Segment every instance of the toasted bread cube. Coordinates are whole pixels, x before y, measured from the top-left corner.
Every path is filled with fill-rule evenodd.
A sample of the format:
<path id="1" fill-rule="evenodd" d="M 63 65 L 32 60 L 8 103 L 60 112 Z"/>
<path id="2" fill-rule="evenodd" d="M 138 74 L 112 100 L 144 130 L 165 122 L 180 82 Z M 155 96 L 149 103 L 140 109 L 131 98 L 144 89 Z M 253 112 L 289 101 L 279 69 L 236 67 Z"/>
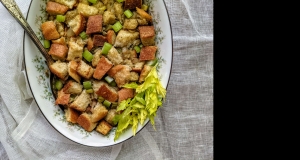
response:
<path id="1" fill-rule="evenodd" d="M 141 8 L 142 4 L 142 0 L 125 0 L 124 7 L 124 9 L 131 9 L 132 10 L 137 8 L 135 7 Z"/>
<path id="2" fill-rule="evenodd" d="M 87 113 L 83 113 L 78 117 L 77 122 L 78 124 L 87 131 L 90 132 L 94 130 L 97 125 L 97 122 L 92 122 L 91 119 L 91 115 Z"/>
<path id="3" fill-rule="evenodd" d="M 104 120 L 102 120 L 97 127 L 96 130 L 97 131 L 102 134 L 105 135 L 107 135 L 109 133 L 112 128 L 112 127 L 109 123 Z"/>
<path id="4" fill-rule="evenodd" d="M 63 105 L 67 105 L 69 103 L 70 95 L 70 94 L 63 93 L 65 92 L 61 89 L 62 90 L 58 91 L 58 95 L 56 100 L 55 103 L 56 105 L 60 104 Z"/>
<path id="5" fill-rule="evenodd" d="M 106 73 L 110 76 L 113 77 L 118 87 L 121 88 L 122 86 L 130 81 L 131 77 L 130 70 L 131 72 L 131 67 L 130 67 L 127 65 L 117 65 L 113 67 Z"/>
<path id="6" fill-rule="evenodd" d="M 87 64 L 83 61 L 81 60 L 78 65 L 77 69 L 77 73 L 81 76 L 87 79 L 90 79 L 94 72 L 94 70 L 91 66 Z"/>
<path id="7" fill-rule="evenodd" d="M 74 94 L 80 94 L 82 92 L 83 86 L 79 83 L 76 82 L 72 80 L 70 80 L 64 85 L 63 90 L 65 93 Z"/>
<path id="8" fill-rule="evenodd" d="M 72 9 L 77 2 L 77 0 L 55 0 L 55 2 L 62 4 L 69 7 L 69 9 Z"/>
<path id="9" fill-rule="evenodd" d="M 69 61 L 79 59 L 81 60 L 82 58 L 83 48 L 85 48 L 81 45 L 75 42 L 77 41 L 74 40 L 70 40 L 68 43 L 69 48 L 68 53 L 67 60 Z"/>
<path id="10" fill-rule="evenodd" d="M 115 65 L 122 63 L 123 61 L 121 54 L 119 54 L 119 53 L 115 47 L 113 47 L 108 51 L 107 58 Z"/>
<path id="11" fill-rule="evenodd" d="M 64 62 L 62 62 L 58 60 L 59 61 L 56 61 L 52 64 L 51 64 L 49 68 L 51 72 L 55 74 L 58 77 L 63 80 L 67 79 L 68 75 L 68 64 Z"/>
<path id="12" fill-rule="evenodd" d="M 131 76 L 130 81 L 131 81 L 135 82 L 139 80 L 139 74 L 136 72 L 130 72 Z"/>
<path id="13" fill-rule="evenodd" d="M 139 58 L 140 61 L 147 60 L 153 60 L 155 59 L 155 55 L 157 50 L 157 47 L 155 46 L 144 46 L 146 47 L 142 47 L 141 50 Z"/>
<path id="14" fill-rule="evenodd" d="M 51 40 L 52 44 L 57 44 L 66 45 L 66 42 L 65 37 L 60 37 L 60 38 L 55 40 Z"/>
<path id="15" fill-rule="evenodd" d="M 136 63 L 133 65 L 132 71 L 139 72 L 141 72 L 145 63 L 145 61 L 140 61 Z"/>
<path id="16" fill-rule="evenodd" d="M 42 33 L 44 37 L 44 39 L 49 40 L 57 39 L 61 37 L 60 36 L 56 28 L 56 26 L 54 22 L 52 21 L 47 21 L 43 23 L 42 22 L 41 27 Z"/>
<path id="17" fill-rule="evenodd" d="M 139 32 L 131 31 L 123 30 L 123 29 L 119 31 L 116 37 L 116 40 L 114 44 L 115 47 L 128 47 L 133 44 L 134 41 L 139 38 Z"/>
<path id="18" fill-rule="evenodd" d="M 118 97 L 119 97 L 118 101 L 119 103 L 124 100 L 127 100 L 129 98 L 133 98 L 134 96 L 134 90 L 129 88 L 122 88 L 122 89 L 118 91 Z"/>
<path id="19" fill-rule="evenodd" d="M 138 29 L 139 29 L 140 37 L 141 40 L 143 45 L 146 46 L 151 46 L 155 45 L 155 33 L 154 26 L 139 26 Z"/>
<path id="20" fill-rule="evenodd" d="M 105 106 L 101 105 L 103 104 L 98 102 L 94 108 L 93 107 L 91 111 L 92 111 L 91 121 L 94 122 L 96 122 L 102 119 L 107 115 L 108 111 Z"/>
<path id="21" fill-rule="evenodd" d="M 92 16 L 98 14 L 98 9 L 96 7 L 87 5 L 88 4 L 80 3 L 79 3 L 77 7 L 78 13 L 79 13 L 86 17 Z"/>
<path id="22" fill-rule="evenodd" d="M 71 103 L 69 107 L 70 107 L 77 110 L 82 112 L 86 110 L 87 106 L 90 104 L 91 100 L 90 95 L 85 91 L 87 90 L 83 90 L 79 96 Z"/>
<path id="23" fill-rule="evenodd" d="M 87 43 L 87 47 L 88 51 L 91 51 L 94 47 L 93 43 L 93 39 L 90 37 L 89 36 Z"/>
<path id="24" fill-rule="evenodd" d="M 122 14 L 123 16 L 124 12 L 122 5 L 124 4 L 116 2 L 113 4 L 113 10 L 117 18 L 120 20 L 122 19 Z"/>
<path id="25" fill-rule="evenodd" d="M 112 62 L 110 62 L 107 58 L 106 59 L 103 55 L 100 59 L 98 64 L 94 72 L 93 77 L 96 79 L 100 80 L 109 70 L 113 65 Z"/>
<path id="26" fill-rule="evenodd" d="M 100 60 L 101 56 L 101 49 L 100 49 L 96 51 L 93 57 L 92 62 L 92 66 L 95 67 L 97 66 Z"/>
<path id="27" fill-rule="evenodd" d="M 109 24 L 113 25 L 116 21 L 116 16 L 110 11 L 106 10 L 105 12 L 104 10 L 103 17 L 103 24 L 105 25 L 109 25 Z"/>
<path id="28" fill-rule="evenodd" d="M 107 82 L 105 82 L 101 80 L 102 81 L 97 80 L 93 80 L 92 85 L 92 87 L 94 91 L 94 96 L 93 94 L 94 98 L 98 99 L 97 98 L 99 97 L 97 93 L 95 92 L 98 91 L 100 87 L 106 83 Z"/>
<path id="29" fill-rule="evenodd" d="M 137 7 L 136 6 L 136 10 L 139 15 L 147 20 L 147 21 L 152 22 L 152 16 L 150 15 L 145 11 Z"/>
<path id="30" fill-rule="evenodd" d="M 69 107 L 68 107 L 63 111 L 65 112 L 65 116 L 67 121 L 75 124 L 76 122 L 77 124 L 77 120 L 79 116 L 79 115 L 78 111 L 75 110 Z"/>
<path id="31" fill-rule="evenodd" d="M 115 116 L 117 112 L 117 110 L 115 109 L 110 109 L 107 114 L 105 118 L 105 121 L 109 123 L 110 125 L 115 126 L 114 122 L 113 124 L 113 119 Z"/>
<path id="32" fill-rule="evenodd" d="M 70 27 L 76 36 L 77 36 L 84 30 L 86 23 L 85 17 L 83 15 L 79 14 L 77 15 L 72 19 L 66 22 Z"/>
<path id="33" fill-rule="evenodd" d="M 52 59 L 64 61 L 66 57 L 68 51 L 68 47 L 66 45 L 56 44 L 52 44 L 48 53 L 54 58 Z"/>
<path id="34" fill-rule="evenodd" d="M 107 33 L 107 39 L 108 43 L 112 44 L 113 46 L 114 44 L 116 39 L 116 35 L 114 31 L 112 30 L 108 30 Z"/>
<path id="35" fill-rule="evenodd" d="M 66 6 L 55 2 L 49 1 L 48 0 L 46 7 L 47 14 L 48 12 L 51 15 L 64 15 L 69 8 Z"/>
<path id="36" fill-rule="evenodd" d="M 133 30 L 137 28 L 138 24 L 137 20 L 135 19 L 125 19 L 123 27 L 125 29 Z"/>
<path id="37" fill-rule="evenodd" d="M 102 15 L 98 14 L 100 15 L 97 15 L 89 16 L 87 24 L 86 34 L 98 33 L 102 32 Z"/>
<path id="38" fill-rule="evenodd" d="M 107 37 L 102 35 L 94 35 L 93 38 L 93 43 L 94 47 L 96 47 L 103 46 L 106 41 L 107 43 Z"/>
<path id="39" fill-rule="evenodd" d="M 149 72 L 151 71 L 152 67 L 148 65 L 144 65 L 140 75 L 139 80 L 140 83 L 144 81 Z"/>
<path id="40" fill-rule="evenodd" d="M 79 83 L 80 83 L 81 78 L 78 74 L 76 70 L 78 66 L 78 63 L 77 62 L 72 60 L 73 61 L 69 61 L 68 66 L 68 72 L 71 77 L 76 81 Z"/>
<path id="41" fill-rule="evenodd" d="M 118 97 L 118 95 L 117 91 L 113 88 L 109 86 L 107 85 L 109 84 L 103 83 L 99 89 L 99 90 L 96 91 L 96 94 L 111 102 L 113 102 L 117 101 Z"/>

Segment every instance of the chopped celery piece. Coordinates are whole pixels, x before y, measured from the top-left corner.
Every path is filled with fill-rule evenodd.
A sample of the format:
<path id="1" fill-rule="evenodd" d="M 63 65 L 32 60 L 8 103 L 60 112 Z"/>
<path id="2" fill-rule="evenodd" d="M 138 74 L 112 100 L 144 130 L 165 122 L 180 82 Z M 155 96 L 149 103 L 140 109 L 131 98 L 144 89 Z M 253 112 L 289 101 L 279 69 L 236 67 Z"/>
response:
<path id="1" fill-rule="evenodd" d="M 122 29 L 123 26 L 122 25 L 120 22 L 121 21 L 117 21 L 112 27 L 115 32 L 117 32 Z"/>
<path id="2" fill-rule="evenodd" d="M 125 0 L 115 0 L 120 3 L 124 1 Z"/>
<path id="3" fill-rule="evenodd" d="M 118 104 L 118 102 L 111 102 L 111 108 L 115 108 L 113 109 L 117 108 Z"/>
<path id="4" fill-rule="evenodd" d="M 44 40 L 44 48 L 49 48 L 50 46 L 50 41 L 48 40 Z"/>
<path id="5" fill-rule="evenodd" d="M 103 97 L 99 96 L 98 98 L 98 102 L 101 103 L 105 100 Z"/>
<path id="6" fill-rule="evenodd" d="M 65 20 L 65 16 L 61 15 L 56 15 L 56 20 L 59 22 L 64 22 Z"/>
<path id="7" fill-rule="evenodd" d="M 109 85 L 114 87 L 117 86 L 116 82 L 114 81 L 112 81 Z"/>
<path id="8" fill-rule="evenodd" d="M 85 39 L 87 36 L 86 32 L 82 31 L 84 32 L 82 32 L 78 35 L 83 39 Z"/>
<path id="9" fill-rule="evenodd" d="M 137 53 L 140 53 L 141 48 L 139 46 L 135 46 L 134 48 Z"/>
<path id="10" fill-rule="evenodd" d="M 112 45 L 109 43 L 105 42 L 103 46 L 102 51 L 101 53 L 106 55 L 107 53 L 108 55 L 108 51 L 112 48 Z"/>
<path id="11" fill-rule="evenodd" d="M 87 1 L 93 4 L 94 4 L 98 1 L 96 0 L 89 0 Z"/>
<path id="12" fill-rule="evenodd" d="M 58 79 L 55 83 L 55 87 L 58 91 L 59 90 L 63 87 L 63 83 L 59 80 Z"/>
<path id="13" fill-rule="evenodd" d="M 85 50 L 82 55 L 88 62 L 91 62 L 93 58 L 93 55 L 87 50 Z"/>
<path id="14" fill-rule="evenodd" d="M 125 16 L 128 18 L 132 17 L 133 13 L 128 9 L 125 11 L 124 12 Z"/>
<path id="15" fill-rule="evenodd" d="M 87 88 L 86 93 L 93 93 L 94 92 L 93 89 L 88 89 Z"/>
<path id="16" fill-rule="evenodd" d="M 147 5 L 143 4 L 141 8 L 142 10 L 147 11 L 148 7 Z"/>
<path id="17" fill-rule="evenodd" d="M 139 47 L 142 48 L 143 46 L 143 44 L 140 44 Z"/>
<path id="18" fill-rule="evenodd" d="M 84 81 L 83 84 L 84 89 L 88 89 L 86 90 L 91 89 L 92 89 L 92 85 L 91 81 Z"/>
<path id="19" fill-rule="evenodd" d="M 108 106 L 109 108 L 111 104 L 112 103 L 107 100 L 104 100 L 103 105 L 108 108 Z"/>
<path id="20" fill-rule="evenodd" d="M 109 76 L 108 76 L 106 76 L 105 79 L 109 84 L 115 80 L 111 77 Z"/>
<path id="21" fill-rule="evenodd" d="M 158 61 L 156 57 L 154 60 L 151 60 L 147 61 L 146 65 L 152 66 L 156 65 L 157 61 Z"/>

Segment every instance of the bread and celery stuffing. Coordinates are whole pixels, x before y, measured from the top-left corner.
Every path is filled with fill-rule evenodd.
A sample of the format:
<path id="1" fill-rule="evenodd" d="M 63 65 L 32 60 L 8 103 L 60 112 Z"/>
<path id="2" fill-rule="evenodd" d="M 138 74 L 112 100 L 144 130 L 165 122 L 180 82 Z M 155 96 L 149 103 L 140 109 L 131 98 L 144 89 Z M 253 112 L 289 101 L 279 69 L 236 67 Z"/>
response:
<path id="1" fill-rule="evenodd" d="M 49 68 L 52 73 L 57 77 L 54 86 L 57 93 L 57 97 L 55 104 L 63 106 L 65 114 L 66 120 L 71 123 L 77 124 L 89 132 L 95 130 L 103 135 L 107 135 L 111 131 L 113 127 L 116 127 L 115 140 L 128 128 L 132 127 L 133 135 L 136 134 L 138 123 L 143 124 L 148 117 L 154 127 L 154 119 L 158 107 L 162 105 L 162 101 L 166 94 L 166 90 L 162 85 L 158 77 L 156 69 L 157 63 L 155 39 L 155 29 L 152 22 L 152 16 L 147 12 L 148 6 L 141 0 L 50 0 L 46 3 L 46 11 L 48 15 L 47 21 L 42 23 L 40 27 L 44 38 L 44 46 L 49 49 L 49 53 L 55 61 Z"/>

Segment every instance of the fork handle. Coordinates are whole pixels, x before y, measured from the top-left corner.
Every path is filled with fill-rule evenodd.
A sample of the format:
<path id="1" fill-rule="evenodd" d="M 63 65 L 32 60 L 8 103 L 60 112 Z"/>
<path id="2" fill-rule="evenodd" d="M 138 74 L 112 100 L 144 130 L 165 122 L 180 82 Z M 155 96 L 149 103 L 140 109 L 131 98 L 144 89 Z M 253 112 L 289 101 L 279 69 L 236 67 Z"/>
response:
<path id="1" fill-rule="evenodd" d="M 42 54 L 46 60 L 48 67 L 54 62 L 52 58 L 42 44 L 30 26 L 27 21 L 24 17 L 20 10 L 18 6 L 15 2 L 14 0 L 0 0 L 0 1 L 9 12 L 22 27 L 35 44 Z"/>

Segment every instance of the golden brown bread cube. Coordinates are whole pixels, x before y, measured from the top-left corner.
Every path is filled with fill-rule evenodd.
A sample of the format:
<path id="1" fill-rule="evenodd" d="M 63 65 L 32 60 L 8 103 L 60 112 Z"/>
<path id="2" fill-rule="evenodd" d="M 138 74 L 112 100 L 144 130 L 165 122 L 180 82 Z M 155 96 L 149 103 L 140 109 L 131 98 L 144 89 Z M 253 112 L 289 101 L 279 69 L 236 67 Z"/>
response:
<path id="1" fill-rule="evenodd" d="M 68 66 L 68 73 L 73 79 L 79 83 L 80 83 L 81 78 L 78 74 L 76 70 L 78 66 L 78 63 L 76 61 L 72 60 L 73 61 L 69 61 Z"/>
<path id="2" fill-rule="evenodd" d="M 139 26 L 138 28 L 139 30 L 140 38 L 142 42 L 143 46 L 150 46 L 155 45 L 155 33 L 154 26 Z"/>
<path id="3" fill-rule="evenodd" d="M 77 122 L 79 125 L 83 127 L 86 131 L 90 132 L 97 126 L 97 122 L 92 122 L 91 119 L 91 115 L 87 113 L 83 112 L 85 113 L 83 113 L 78 117 Z"/>
<path id="4" fill-rule="evenodd" d="M 144 81 L 149 72 L 151 71 L 152 67 L 148 65 L 144 65 L 140 75 L 139 80 L 140 83 Z"/>
<path id="5" fill-rule="evenodd" d="M 117 101 L 118 97 L 117 91 L 113 88 L 109 86 L 105 83 L 98 89 L 100 90 L 96 91 L 96 94 L 111 102 L 113 102 Z"/>
<path id="6" fill-rule="evenodd" d="M 107 114 L 105 118 L 105 122 L 106 120 L 110 125 L 115 126 L 114 122 L 113 124 L 113 119 L 117 113 L 117 109 L 110 109 Z"/>
<path id="7" fill-rule="evenodd" d="M 90 104 L 91 100 L 90 96 L 87 92 L 86 94 L 86 90 L 83 90 L 79 96 L 71 103 L 69 107 L 70 107 L 77 110 L 82 112 L 85 111 L 89 104 Z"/>
<path id="8" fill-rule="evenodd" d="M 63 61 L 65 60 L 68 50 L 68 47 L 66 45 L 56 44 L 52 44 L 48 53 L 54 58 L 52 59 L 57 59 Z"/>
<path id="9" fill-rule="evenodd" d="M 96 122 L 102 119 L 107 115 L 108 111 L 105 106 L 101 105 L 103 104 L 98 102 L 94 108 L 92 108 L 91 113 L 92 111 L 91 120 L 92 122 Z"/>
<path id="10" fill-rule="evenodd" d="M 69 103 L 70 95 L 71 94 L 68 94 L 64 93 L 63 89 L 62 88 L 59 92 L 58 90 L 58 95 L 56 101 L 55 102 L 56 106 L 57 104 L 66 105 Z"/>
<path id="11" fill-rule="evenodd" d="M 124 100 L 127 100 L 129 98 L 133 98 L 134 96 L 134 90 L 129 88 L 122 88 L 122 89 L 118 91 L 118 97 L 119 97 L 118 101 L 119 103 Z"/>
<path id="12" fill-rule="evenodd" d="M 115 81 L 119 88 L 123 87 L 122 86 L 130 81 L 131 77 L 130 71 L 133 69 L 127 65 L 117 65 L 113 67 L 106 73 L 110 76 L 113 77 Z"/>
<path id="13" fill-rule="evenodd" d="M 92 76 L 94 72 L 94 70 L 91 66 L 87 64 L 83 61 L 82 60 L 78 63 L 77 72 L 78 74 L 83 77 L 87 79 L 90 79 Z"/>
<path id="14" fill-rule="evenodd" d="M 79 14 L 77 15 L 72 19 L 66 22 L 70 27 L 77 37 L 84 29 L 86 24 L 86 22 L 85 17 L 83 15 Z"/>
<path id="15" fill-rule="evenodd" d="M 72 80 L 68 80 L 68 82 L 64 85 L 63 90 L 65 93 L 74 94 L 80 94 L 82 92 L 83 86 L 79 83 L 76 82 Z"/>
<path id="16" fill-rule="evenodd" d="M 109 30 L 107 33 L 107 39 L 108 43 L 109 43 L 113 45 L 114 45 L 116 39 L 116 35 L 114 31 L 113 30 Z"/>
<path id="17" fill-rule="evenodd" d="M 152 22 L 152 16 L 147 13 L 147 12 L 137 7 L 136 8 L 137 12 L 141 17 L 146 19 L 147 21 Z"/>
<path id="18" fill-rule="evenodd" d="M 68 107 L 64 110 L 65 112 L 65 116 L 67 121 L 73 123 L 77 123 L 77 120 L 79 116 L 79 113 L 75 110 L 69 107 Z"/>
<path id="19" fill-rule="evenodd" d="M 52 64 L 51 64 L 49 68 L 51 72 L 55 74 L 58 77 L 63 80 L 66 80 L 68 77 L 68 64 L 66 62 L 62 62 L 59 60 L 57 61 L 56 61 Z"/>
<path id="20" fill-rule="evenodd" d="M 46 7 L 47 14 L 48 12 L 51 15 L 64 15 L 69 8 L 66 6 L 55 2 L 49 1 L 48 0 Z"/>
<path id="21" fill-rule="evenodd" d="M 139 58 L 140 61 L 147 60 L 153 60 L 155 59 L 155 55 L 157 50 L 157 47 L 155 46 L 144 46 L 146 47 L 142 47 L 141 50 Z"/>
<path id="22" fill-rule="evenodd" d="M 103 56 L 102 56 L 99 61 L 93 75 L 94 78 L 100 80 L 109 70 L 113 65 L 108 59 Z"/>
<path id="23" fill-rule="evenodd" d="M 102 15 L 98 14 L 100 15 L 97 15 L 89 16 L 87 24 L 86 33 L 87 34 L 98 33 L 102 32 Z"/>
<path id="24" fill-rule="evenodd" d="M 125 10 L 128 9 L 132 9 L 130 10 L 135 9 L 137 8 L 135 7 L 141 8 L 142 4 L 142 0 L 125 0 L 124 4 L 124 8 Z"/>
<path id="25" fill-rule="evenodd" d="M 97 127 L 96 130 L 97 131 L 102 134 L 105 135 L 107 135 L 109 133 L 112 128 L 112 127 L 109 123 L 104 120 L 102 120 Z"/>
<path id="26" fill-rule="evenodd" d="M 43 23 L 42 22 L 41 27 L 42 33 L 44 37 L 44 39 L 49 40 L 57 39 L 61 37 L 60 36 L 56 28 L 56 26 L 54 22 L 52 21 L 47 21 Z"/>

